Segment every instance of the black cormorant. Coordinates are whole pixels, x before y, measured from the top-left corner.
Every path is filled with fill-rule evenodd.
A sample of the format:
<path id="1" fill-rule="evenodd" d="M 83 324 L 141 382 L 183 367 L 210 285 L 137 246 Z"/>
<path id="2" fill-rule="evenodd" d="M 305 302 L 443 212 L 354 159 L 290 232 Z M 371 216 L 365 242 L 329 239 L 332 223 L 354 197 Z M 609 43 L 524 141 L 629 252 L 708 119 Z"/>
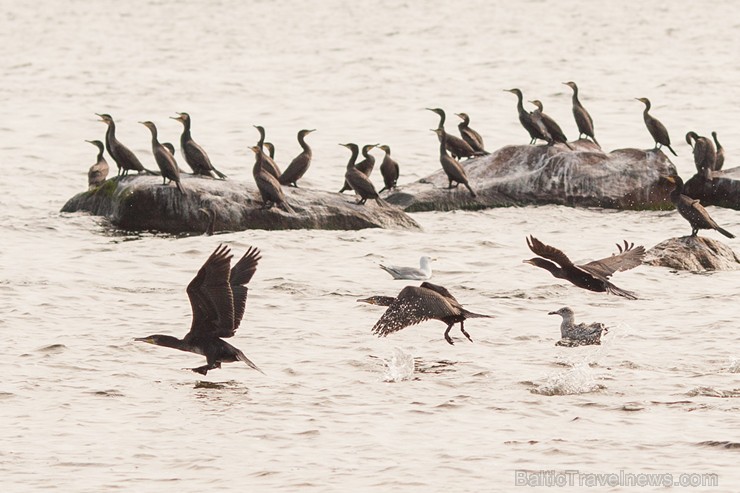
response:
<path id="1" fill-rule="evenodd" d="M 207 365 L 190 369 L 205 376 L 209 370 L 221 367 L 222 363 L 241 361 L 256 370 L 262 372 L 242 351 L 223 340 L 233 336 L 239 327 L 245 311 L 248 290 L 247 285 L 255 273 L 260 256 L 258 248 L 249 248 L 242 258 L 230 269 L 232 256 L 229 247 L 220 244 L 207 260 L 187 287 L 187 291 L 192 310 L 192 322 L 190 330 L 183 339 L 159 334 L 134 339 L 139 341 L 203 355 L 207 360 Z"/>
<path id="2" fill-rule="evenodd" d="M 355 165 L 356 160 L 359 154 L 359 149 L 357 145 L 353 143 L 347 144 L 338 144 L 347 148 L 351 151 L 351 156 L 346 166 L 345 181 L 360 198 L 356 204 L 364 205 L 368 198 L 375 199 L 378 205 L 384 205 L 374 186 L 367 176 L 358 169 Z"/>
<path id="3" fill-rule="evenodd" d="M 105 137 L 106 148 L 116 164 L 118 168 L 118 176 L 126 176 L 130 170 L 134 170 L 139 173 L 143 172 L 156 175 L 158 174 L 145 168 L 131 150 L 118 141 L 115 135 L 115 124 L 112 118 L 109 114 L 95 114 L 101 118 L 101 121 L 107 124 L 107 129 Z"/>
<path id="4" fill-rule="evenodd" d="M 588 345 L 601 345 L 600 341 L 602 333 L 606 333 L 607 329 L 603 323 L 597 322 L 586 324 L 582 323 L 576 324 L 573 310 L 568 307 L 563 307 L 556 311 L 549 312 L 548 315 L 560 315 L 562 318 L 560 329 L 561 333 L 561 339 L 555 344 L 558 346 L 565 346 L 570 347 Z"/>
<path id="5" fill-rule="evenodd" d="M 572 101 L 572 110 L 579 132 L 579 140 L 583 134 L 584 135 L 591 138 L 597 146 L 601 147 L 595 137 L 594 132 L 594 127 L 592 118 L 588 112 L 578 99 L 578 88 L 575 82 L 570 81 L 562 83 L 568 86 L 573 90 Z"/>
<path id="6" fill-rule="evenodd" d="M 275 154 L 275 147 L 273 143 L 271 142 L 267 142 L 267 141 L 263 143 L 263 147 L 266 148 L 269 156 L 274 162 Z"/>
<path id="7" fill-rule="evenodd" d="M 716 159 L 716 151 L 712 140 L 706 137 L 700 136 L 695 132 L 691 131 L 686 134 L 685 140 L 693 149 L 693 156 L 697 173 L 701 178 L 711 179 L 713 170 L 715 169 Z"/>
<path id="8" fill-rule="evenodd" d="M 192 169 L 194 174 L 212 177 L 214 172 L 220 179 L 225 179 L 226 175 L 215 169 L 204 149 L 193 140 L 191 134 L 191 119 L 188 113 L 180 112 L 177 117 L 169 117 L 180 122 L 184 125 L 180 140 L 181 146 L 181 151 L 187 163 Z"/>
<path id="9" fill-rule="evenodd" d="M 683 194 L 683 181 L 678 175 L 665 177 L 665 179 L 671 183 L 675 184 L 675 187 L 671 193 L 670 198 L 680 214 L 690 223 L 692 230 L 691 236 L 696 236 L 699 229 L 713 229 L 729 238 L 735 238 L 733 234 L 720 227 L 709 215 L 698 199 L 694 199 L 688 196 Z"/>
<path id="10" fill-rule="evenodd" d="M 274 205 L 281 207 L 287 212 L 291 213 L 295 212 L 287 202 L 281 186 L 277 178 L 269 172 L 269 168 L 267 164 L 267 156 L 261 148 L 255 145 L 250 148 L 255 154 L 256 159 L 253 168 L 253 176 L 263 201 L 263 205 L 262 209 L 270 208 Z"/>
<path id="11" fill-rule="evenodd" d="M 676 152 L 672 149 L 670 142 L 670 138 L 664 125 L 658 120 L 649 114 L 649 110 L 651 109 L 651 103 L 648 98 L 636 98 L 636 100 L 641 101 L 645 106 L 643 113 L 644 122 L 648 130 L 656 144 L 655 149 L 659 149 L 663 146 L 666 146 L 674 156 L 677 156 Z"/>
<path id="12" fill-rule="evenodd" d="M 717 139 L 717 133 L 713 130 L 712 135 L 713 139 L 716 146 L 716 157 L 714 171 L 718 171 L 722 169 L 723 165 L 724 165 L 725 155 L 724 149 Z"/>
<path id="13" fill-rule="evenodd" d="M 449 344 L 455 344 L 449 334 L 454 324 L 459 323 L 461 331 L 472 343 L 472 339 L 464 327 L 464 321 L 469 318 L 492 318 L 492 316 L 475 313 L 466 310 L 449 292 L 446 288 L 424 281 L 419 287 L 413 286 L 408 286 L 402 289 L 396 297 L 377 296 L 356 300 L 361 302 L 388 307 L 384 313 L 374 326 L 372 330 L 376 335 L 385 337 L 389 334 L 430 319 L 440 320 L 448 325 L 443 335 Z"/>
<path id="14" fill-rule="evenodd" d="M 375 162 L 375 157 L 371 154 L 368 153 L 379 144 L 367 144 L 362 147 L 361 153 L 364 159 L 361 161 L 355 164 L 355 168 L 369 178 L 374 168 Z M 352 190 L 352 188 L 345 178 L 345 182 L 339 192 L 340 194 L 348 190 Z"/>
<path id="15" fill-rule="evenodd" d="M 536 140 L 550 141 L 547 135 L 543 133 L 542 129 L 534 122 L 530 113 L 525 110 L 523 106 L 523 97 L 522 92 L 517 88 L 504 90 L 506 92 L 511 92 L 517 96 L 517 109 L 520 122 L 531 137 L 530 144 L 535 144 Z"/>
<path id="16" fill-rule="evenodd" d="M 469 116 L 465 113 L 457 113 L 456 115 L 462 119 L 462 122 L 457 125 L 462 138 L 474 151 L 484 154 L 488 154 L 484 147 L 484 142 L 480 134 L 469 126 L 470 122 Z"/>
<path id="17" fill-rule="evenodd" d="M 485 152 L 478 152 L 474 149 L 463 139 L 453 135 L 447 134 L 446 148 L 454 158 L 458 159 L 465 158 L 469 158 L 485 154 Z M 440 108 L 425 108 L 437 114 L 440 118 L 437 129 L 444 129 L 444 124 L 446 120 L 446 113 Z"/>
<path id="18" fill-rule="evenodd" d="M 537 109 L 531 113 L 533 120 L 536 124 L 539 120 L 544 127 L 544 134 L 549 137 L 548 142 L 549 146 L 555 143 L 561 143 L 565 145 L 570 149 L 573 150 L 573 149 L 568 142 L 566 137 L 558 124 L 548 115 L 543 112 L 543 104 L 538 100 L 534 100 L 529 102 L 536 106 Z"/>
<path id="19" fill-rule="evenodd" d="M 608 281 L 613 273 L 628 270 L 640 265 L 645 254 L 645 250 L 643 246 L 634 247 L 634 244 L 628 244 L 625 240 L 624 247 L 618 244 L 619 253 L 608 257 L 581 265 L 575 265 L 561 250 L 543 243 L 531 235 L 527 240 L 527 244 L 532 252 L 539 256 L 522 262 L 548 270 L 554 277 L 564 279 L 581 288 L 598 292 L 605 292 L 631 299 L 637 299 L 635 294 L 617 287 Z"/>
<path id="20" fill-rule="evenodd" d="M 179 169 L 174 157 L 171 152 L 158 142 L 157 137 L 157 129 L 154 123 L 150 121 L 140 122 L 151 131 L 152 139 L 152 151 L 163 178 L 163 185 L 167 185 L 167 180 L 174 181 L 179 191 L 184 194 L 184 190 L 180 182 Z"/>
<path id="21" fill-rule="evenodd" d="M 297 188 L 297 182 L 306 172 L 311 164 L 312 156 L 312 151 L 308 144 L 305 141 L 305 137 L 310 133 L 315 131 L 315 129 L 308 130 L 304 129 L 298 132 L 297 139 L 303 151 L 296 157 L 292 161 L 279 178 L 280 185 L 289 185 Z"/>
<path id="22" fill-rule="evenodd" d="M 268 173 L 272 174 L 278 180 L 281 174 L 281 173 L 279 168 L 273 159 L 267 154 L 263 154 L 264 160 L 263 165 Z M 258 130 L 260 137 L 259 141 L 257 142 L 257 146 L 262 150 L 264 145 L 265 139 L 265 130 L 262 126 L 254 125 L 254 127 Z M 274 146 L 273 148 L 273 154 L 274 152 Z"/>
<path id="23" fill-rule="evenodd" d="M 382 162 L 380 166 L 380 171 L 384 181 L 384 187 L 377 193 L 381 193 L 386 190 L 391 190 L 396 187 L 400 172 L 399 164 L 391 157 L 391 148 L 387 145 L 380 145 L 379 148 L 384 151 L 385 154 Z"/>
<path id="24" fill-rule="evenodd" d="M 97 187 L 104 183 L 109 172 L 109 166 L 103 155 L 104 151 L 104 146 L 102 142 L 98 140 L 86 140 L 86 142 L 93 144 L 98 148 L 98 152 L 95 164 L 90 167 L 88 173 L 88 182 L 89 188 Z"/>
<path id="25" fill-rule="evenodd" d="M 446 141 L 448 137 L 443 127 L 431 130 L 437 134 L 440 142 L 439 155 L 440 163 L 448 178 L 448 189 L 456 188 L 461 182 L 467 188 L 473 197 L 477 196 L 469 184 L 466 172 L 460 163 L 455 159 L 447 154 L 446 149 Z"/>

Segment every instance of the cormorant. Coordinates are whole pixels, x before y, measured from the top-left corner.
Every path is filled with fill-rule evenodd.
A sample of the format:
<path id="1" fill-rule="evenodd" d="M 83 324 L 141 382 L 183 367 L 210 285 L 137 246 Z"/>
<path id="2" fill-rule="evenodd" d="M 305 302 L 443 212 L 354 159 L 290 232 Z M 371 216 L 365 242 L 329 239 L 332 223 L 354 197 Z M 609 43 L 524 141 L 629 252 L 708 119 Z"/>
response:
<path id="1" fill-rule="evenodd" d="M 208 156 L 202 147 L 195 142 L 191 136 L 191 119 L 188 113 L 180 112 L 177 117 L 169 117 L 183 123 L 183 131 L 180 139 L 181 147 L 181 151 L 187 163 L 192 169 L 194 174 L 213 177 L 212 172 L 222 179 L 226 179 L 225 175 L 214 168 Z"/>
<path id="2" fill-rule="evenodd" d="M 561 143 L 565 145 L 570 149 L 573 150 L 573 149 L 568 142 L 566 137 L 558 124 L 548 115 L 543 112 L 543 104 L 538 100 L 534 100 L 529 102 L 536 106 L 537 109 L 531 113 L 533 121 L 540 121 L 544 127 L 544 135 L 549 136 L 548 143 L 550 145 L 554 145 L 554 143 Z"/>
<path id="3" fill-rule="evenodd" d="M 713 130 L 712 135 L 713 139 L 716 146 L 716 157 L 714 171 L 718 171 L 721 170 L 724 164 L 725 156 L 724 149 L 717 139 L 717 133 Z"/>
<path id="4" fill-rule="evenodd" d="M 594 132 L 594 127 L 592 118 L 588 112 L 578 99 L 578 88 L 575 82 L 570 81 L 562 83 L 568 86 L 573 90 L 572 101 L 572 110 L 579 132 L 579 140 L 583 134 L 591 138 L 597 146 L 601 147 L 595 137 Z"/>
<path id="5" fill-rule="evenodd" d="M 104 146 L 102 142 L 98 140 L 85 140 L 98 148 L 98 153 L 95 164 L 90 167 L 88 173 L 88 182 L 89 188 L 97 187 L 104 183 L 109 172 L 109 165 L 103 156 L 104 150 Z"/>
<path id="6" fill-rule="evenodd" d="M 484 142 L 480 134 L 469 126 L 470 122 L 469 116 L 465 113 L 457 113 L 456 115 L 462 119 L 462 122 L 457 125 L 462 138 L 474 151 L 485 154 L 488 154 L 484 147 Z"/>
<path id="7" fill-rule="evenodd" d="M 567 280 L 578 287 L 597 292 L 605 292 L 631 299 L 637 299 L 635 294 L 617 287 L 608 281 L 613 273 L 628 270 L 640 265 L 645 254 L 645 250 L 643 246 L 634 247 L 634 244 L 629 244 L 625 241 L 623 246 L 617 244 L 620 253 L 581 265 L 575 265 L 561 250 L 543 243 L 534 237 L 529 235 L 527 242 L 529 249 L 539 257 L 522 261 L 547 270 L 555 277 Z"/>
<path id="8" fill-rule="evenodd" d="M 682 179 L 678 175 L 665 177 L 665 179 L 671 183 L 675 184 L 675 187 L 671 193 L 670 198 L 680 214 L 690 223 L 692 230 L 691 236 L 697 236 L 699 229 L 713 229 L 729 238 L 735 238 L 733 234 L 720 227 L 709 215 L 698 199 L 694 199 L 682 193 L 684 184 Z"/>
<path id="9" fill-rule="evenodd" d="M 167 150 L 174 156 L 175 156 L 175 149 L 174 145 L 169 142 L 165 142 L 160 144 Z M 180 170 L 181 172 L 183 171 L 181 170 Z"/>
<path id="10" fill-rule="evenodd" d="M 446 141 L 448 136 L 443 128 L 438 128 L 431 130 L 437 134 L 440 142 L 440 147 L 439 151 L 440 155 L 440 163 L 448 178 L 449 184 L 447 188 L 449 189 L 456 188 L 461 182 L 467 188 L 473 197 L 477 196 L 470 186 L 468 182 L 467 174 L 461 164 L 455 159 L 447 154 L 446 149 Z M 455 184 L 453 187 L 453 181 Z"/>
<path id="11" fill-rule="evenodd" d="M 293 213 L 295 212 L 287 202 L 279 182 L 269 171 L 267 163 L 267 156 L 259 146 L 255 145 L 250 148 L 255 153 L 256 159 L 253 168 L 253 176 L 263 201 L 263 205 L 262 209 L 269 208 L 276 204 L 284 209 L 287 213 Z"/>
<path id="12" fill-rule="evenodd" d="M 422 256 L 420 259 L 420 268 L 393 266 L 387 266 L 380 264 L 379 267 L 389 273 L 395 280 L 427 280 L 431 278 L 432 274 L 431 262 L 433 259 L 428 256 Z"/>
<path id="13" fill-rule="evenodd" d="M 278 180 L 281 174 L 281 173 L 279 168 L 273 159 L 268 155 L 263 153 L 264 158 L 264 162 L 263 164 L 267 172 L 273 175 Z M 262 150 L 264 145 L 265 139 L 265 130 L 262 126 L 254 125 L 254 126 L 258 131 L 260 135 L 260 138 L 256 145 Z M 274 146 L 273 148 L 273 154 L 274 152 Z"/>
<path id="14" fill-rule="evenodd" d="M 271 142 L 263 142 L 263 147 L 267 149 L 269 157 L 274 160 L 275 156 L 275 147 L 273 143 Z"/>
<path id="15" fill-rule="evenodd" d="M 693 155 L 697 173 L 700 177 L 707 179 L 711 179 L 712 173 L 715 167 L 716 159 L 716 151 L 714 145 L 710 139 L 706 137 L 700 136 L 695 132 L 691 131 L 686 134 L 685 140 L 693 149 Z"/>
<path id="16" fill-rule="evenodd" d="M 400 172 L 399 164 L 391 157 L 391 148 L 387 145 L 380 145 L 379 148 L 384 151 L 385 155 L 380 167 L 380 171 L 384 181 L 384 187 L 378 192 L 381 193 L 386 190 L 391 190 L 396 187 Z"/>
<path id="17" fill-rule="evenodd" d="M 359 153 L 359 149 L 357 145 L 353 143 L 348 144 L 338 144 L 347 148 L 351 151 L 351 156 L 346 166 L 345 183 L 351 187 L 360 198 L 356 204 L 364 205 L 368 198 L 375 199 L 378 204 L 382 206 L 383 202 L 376 191 L 374 186 L 367 176 L 354 165 Z"/>
<path id="18" fill-rule="evenodd" d="M 454 158 L 458 159 L 465 158 L 469 158 L 485 154 L 485 152 L 478 152 L 474 149 L 463 139 L 455 136 L 447 134 L 446 148 Z M 437 128 L 444 130 L 444 124 L 446 120 L 446 113 L 440 108 L 425 108 L 437 114 L 440 118 Z"/>
<path id="19" fill-rule="evenodd" d="M 187 287 L 187 291 L 192 309 L 192 322 L 190 330 L 182 340 L 172 336 L 156 334 L 134 340 L 195 353 L 206 357 L 207 365 L 190 369 L 205 376 L 209 370 L 221 367 L 222 363 L 241 361 L 257 371 L 263 372 L 238 349 L 222 339 L 234 336 L 239 327 L 245 311 L 248 291 L 247 285 L 255 273 L 261 252 L 256 248 L 249 248 L 241 259 L 230 270 L 231 255 L 229 247 L 220 244 L 207 260 Z"/>
<path id="20" fill-rule="evenodd" d="M 492 316 L 474 313 L 467 310 L 452 296 L 446 288 L 424 281 L 419 287 L 409 286 L 403 288 L 395 298 L 384 296 L 374 296 L 356 301 L 388 307 L 384 313 L 374 326 L 372 330 L 376 335 L 384 337 L 391 333 L 396 332 L 406 327 L 431 319 L 440 320 L 448 325 L 443 335 L 449 344 L 455 344 L 449 335 L 449 333 L 454 324 L 459 323 L 461 331 L 472 343 L 472 339 L 464 328 L 464 321 L 469 318 L 493 318 Z"/>
<path id="21" fill-rule="evenodd" d="M 601 345 L 600 341 L 602 333 L 606 333 L 607 329 L 603 323 L 596 322 L 588 324 L 580 323 L 575 325 L 574 311 L 568 307 L 563 307 L 556 311 L 549 312 L 548 315 L 560 315 L 562 318 L 560 329 L 561 333 L 561 340 L 556 343 L 557 346 L 566 346 L 570 347 L 586 345 Z"/>
<path id="22" fill-rule="evenodd" d="M 139 173 L 144 172 L 148 174 L 152 174 L 157 175 L 158 173 L 145 169 L 133 152 L 116 139 L 115 132 L 115 124 L 112 118 L 109 114 L 95 114 L 101 118 L 101 121 L 107 124 L 107 129 L 105 137 L 105 141 L 108 152 L 118 167 L 118 176 L 126 176 L 130 170 L 134 170 Z"/>
<path id="23" fill-rule="evenodd" d="M 174 181 L 179 191 L 184 194 L 184 190 L 180 182 L 179 169 L 172 153 L 157 141 L 157 129 L 154 123 L 150 121 L 140 122 L 151 131 L 152 139 L 152 151 L 163 178 L 163 185 L 167 185 L 167 180 Z"/>
<path id="24" fill-rule="evenodd" d="M 303 151 L 298 156 L 294 158 L 286 169 L 279 178 L 280 185 L 289 185 L 297 188 L 297 182 L 306 172 L 311 164 L 312 156 L 312 151 L 308 144 L 305 141 L 305 137 L 310 133 L 315 131 L 315 129 L 308 130 L 304 129 L 298 132 L 297 139 Z"/>
<path id="25" fill-rule="evenodd" d="M 519 121 L 531 137 L 530 144 L 535 144 L 536 140 L 550 141 L 548 137 L 542 130 L 533 120 L 531 114 L 524 109 L 523 104 L 523 97 L 522 92 L 517 88 L 504 90 L 506 92 L 511 92 L 517 96 L 517 109 L 519 117 Z"/>
<path id="26" fill-rule="evenodd" d="M 651 107 L 651 103 L 648 98 L 637 98 L 635 99 L 645 104 L 645 108 L 643 112 L 644 121 L 647 128 L 656 143 L 655 149 L 659 149 L 663 146 L 666 146 L 674 156 L 678 156 L 672 148 L 670 144 L 670 138 L 664 125 L 658 120 L 649 114 L 649 111 Z"/>
<path id="27" fill-rule="evenodd" d="M 367 177 L 369 177 L 374 168 L 375 161 L 375 157 L 368 153 L 379 144 L 369 144 L 362 147 L 361 153 L 364 159 L 358 163 L 355 164 L 355 168 L 361 172 Z M 352 188 L 345 178 L 345 181 L 342 187 L 338 193 L 342 193 L 348 190 L 352 190 Z"/>

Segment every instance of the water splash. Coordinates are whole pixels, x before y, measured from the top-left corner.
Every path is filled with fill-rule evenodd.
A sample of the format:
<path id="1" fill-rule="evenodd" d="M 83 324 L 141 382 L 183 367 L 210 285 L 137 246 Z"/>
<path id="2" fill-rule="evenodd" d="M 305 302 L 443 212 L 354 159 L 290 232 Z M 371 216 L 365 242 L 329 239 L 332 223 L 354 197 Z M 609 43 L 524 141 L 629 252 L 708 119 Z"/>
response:
<path id="1" fill-rule="evenodd" d="M 730 363 L 726 371 L 730 373 L 740 373 L 740 359 L 735 357 L 731 358 Z"/>
<path id="2" fill-rule="evenodd" d="M 412 379 L 415 371 L 415 362 L 412 354 L 403 351 L 403 350 L 397 347 L 394 347 L 393 353 L 389 359 L 384 361 L 386 367 L 386 371 L 383 378 L 383 381 L 390 382 L 398 382 Z"/>
<path id="3" fill-rule="evenodd" d="M 551 396 L 554 395 L 567 395 L 580 394 L 598 391 L 605 388 L 605 386 L 597 382 L 595 374 L 587 362 L 582 362 L 575 365 L 571 368 L 565 371 L 549 376 L 546 382 L 530 390 L 532 393 Z"/>

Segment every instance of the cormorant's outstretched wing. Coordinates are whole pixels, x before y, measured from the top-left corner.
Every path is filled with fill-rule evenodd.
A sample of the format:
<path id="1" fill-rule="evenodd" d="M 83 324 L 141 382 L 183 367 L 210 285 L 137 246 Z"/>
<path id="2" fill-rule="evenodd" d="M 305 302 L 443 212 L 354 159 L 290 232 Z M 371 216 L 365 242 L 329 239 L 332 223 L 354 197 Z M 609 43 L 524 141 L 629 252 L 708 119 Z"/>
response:
<path id="1" fill-rule="evenodd" d="M 445 287 L 428 282 L 423 282 L 420 287 L 433 290 L 438 293 L 444 297 L 449 299 L 455 302 L 458 302 L 455 298 Z"/>
<path id="2" fill-rule="evenodd" d="M 628 270 L 641 265 L 642 260 L 646 253 L 643 246 L 634 247 L 634 243 L 628 243 L 625 239 L 624 245 L 616 244 L 619 250 L 619 254 L 613 254 L 608 257 L 578 266 L 590 273 L 608 279 L 613 273 Z"/>
<path id="3" fill-rule="evenodd" d="M 561 250 L 543 243 L 536 238 L 530 235 L 527 239 L 528 246 L 533 253 L 556 263 L 563 268 L 575 266 L 572 262 Z"/>
<path id="4" fill-rule="evenodd" d="M 406 286 L 399 294 L 376 323 L 371 331 L 379 336 L 386 336 L 391 333 L 398 331 L 408 326 L 417 324 L 429 319 L 442 317 L 455 314 L 454 310 L 442 295 L 430 289 L 412 286 Z"/>
<path id="5" fill-rule="evenodd" d="M 227 338 L 233 336 L 239 326 L 245 312 L 248 289 L 246 285 L 249 283 L 256 270 L 258 262 L 261 258 L 259 249 L 251 246 L 244 255 L 234 266 L 231 270 L 230 277 L 230 283 L 233 294 L 234 312 L 233 327 L 231 331 L 218 334 L 221 337 Z"/>
<path id="6" fill-rule="evenodd" d="M 193 315 L 192 325 L 188 335 L 215 335 L 225 333 L 233 333 L 234 321 L 234 305 L 231 285 L 229 284 L 231 255 L 229 247 L 225 245 L 219 245 L 207 260 L 187 287 L 187 291 L 191 304 Z"/>

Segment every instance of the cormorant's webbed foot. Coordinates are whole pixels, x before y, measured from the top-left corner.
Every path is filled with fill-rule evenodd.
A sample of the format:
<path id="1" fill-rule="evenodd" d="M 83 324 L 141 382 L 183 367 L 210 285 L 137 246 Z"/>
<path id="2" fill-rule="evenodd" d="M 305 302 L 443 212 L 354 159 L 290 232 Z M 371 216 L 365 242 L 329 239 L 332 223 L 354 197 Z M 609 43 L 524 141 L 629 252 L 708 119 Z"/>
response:
<path id="1" fill-rule="evenodd" d="M 473 341 L 471 337 L 468 332 L 464 329 L 462 322 L 461 325 L 460 329 L 461 331 L 466 337 L 470 342 L 474 342 Z"/>
<path id="2" fill-rule="evenodd" d="M 205 365 L 200 367 L 194 368 L 188 368 L 192 371 L 203 375 L 206 375 L 209 369 L 211 369 L 209 365 Z"/>
<path id="3" fill-rule="evenodd" d="M 454 345 L 454 343 L 450 336 L 449 337 L 449 333 L 451 329 L 454 324 L 449 324 L 444 334 L 445 339 L 450 345 Z"/>

